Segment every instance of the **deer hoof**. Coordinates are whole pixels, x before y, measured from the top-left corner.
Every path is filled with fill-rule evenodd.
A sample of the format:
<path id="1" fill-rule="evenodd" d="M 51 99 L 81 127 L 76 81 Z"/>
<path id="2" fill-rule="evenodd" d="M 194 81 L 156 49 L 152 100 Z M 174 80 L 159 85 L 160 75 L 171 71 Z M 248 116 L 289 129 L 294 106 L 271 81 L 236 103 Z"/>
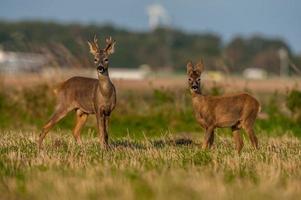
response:
<path id="1" fill-rule="evenodd" d="M 79 138 L 78 140 L 76 140 L 77 145 L 82 146 L 82 142 Z"/>
<path id="2" fill-rule="evenodd" d="M 38 151 L 42 151 L 44 148 L 42 144 L 38 144 Z"/>

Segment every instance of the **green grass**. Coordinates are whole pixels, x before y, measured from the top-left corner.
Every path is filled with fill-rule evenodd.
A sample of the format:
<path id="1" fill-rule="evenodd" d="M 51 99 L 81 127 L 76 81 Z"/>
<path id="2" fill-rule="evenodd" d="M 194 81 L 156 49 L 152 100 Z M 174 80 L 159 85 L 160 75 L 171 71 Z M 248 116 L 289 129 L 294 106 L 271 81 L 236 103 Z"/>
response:
<path id="1" fill-rule="evenodd" d="M 147 133 L 148 136 L 157 136 L 166 132 L 201 132 L 201 129 L 195 119 L 191 103 L 191 98 L 188 92 L 184 90 L 173 91 L 164 89 L 153 89 L 155 90 L 140 91 L 139 93 L 131 91 L 123 91 L 118 93 L 118 99 L 116 108 L 112 113 L 110 125 L 110 130 L 118 137 L 123 137 L 131 133 L 131 135 L 140 138 L 144 138 L 143 133 Z M 29 89 L 24 89 L 20 91 L 8 90 L 0 90 L 0 129 L 5 130 L 40 130 L 49 118 L 54 110 L 55 98 L 51 91 L 51 86 L 43 85 L 38 85 Z M 268 119 L 258 120 L 256 124 L 256 129 L 260 130 L 264 130 L 272 134 L 290 131 L 297 136 L 301 136 L 301 128 L 300 123 L 295 121 L 292 117 L 283 113 L 279 108 L 283 107 L 283 102 L 285 97 L 278 95 L 270 95 L 261 100 L 263 111 L 268 114 Z M 75 121 L 74 113 L 69 113 L 53 130 L 69 130 L 73 128 Z M 95 116 L 91 115 L 85 129 L 82 131 L 86 133 L 90 130 L 95 132 L 96 128 L 96 123 Z M 214 87 L 206 93 L 220 93 L 218 88 Z"/>
<path id="2" fill-rule="evenodd" d="M 83 146 L 78 146 L 73 140 L 71 134 L 64 131 L 50 133 L 45 142 L 44 151 L 38 152 L 35 142 L 38 134 L 34 132 L 2 131 L 0 135 L 0 199 L 7 199 L 157 199 L 298 199 L 301 194 L 301 141 L 296 137 L 289 135 L 278 137 L 267 137 L 263 131 L 259 136 L 261 147 L 258 151 L 252 149 L 248 140 L 245 140 L 245 146 L 240 156 L 235 152 L 230 138 L 224 135 L 218 136 L 213 149 L 209 151 L 200 150 L 200 134 L 179 135 L 175 134 L 141 139 L 134 139 L 127 137 L 111 140 L 111 149 L 106 151 L 101 150 L 98 140 L 92 134 L 83 136 Z"/>
<path id="3" fill-rule="evenodd" d="M 242 154 L 238 155 L 234 149 L 230 129 L 216 129 L 217 138 L 213 150 L 205 151 L 199 148 L 203 137 L 202 129 L 195 120 L 191 104 L 191 98 L 187 91 L 151 90 L 135 93 L 126 90 L 118 93 L 117 108 L 113 111 L 110 121 L 109 133 L 111 148 L 107 152 L 101 149 L 98 140 L 95 116 L 91 116 L 82 132 L 83 142 L 82 147 L 75 144 L 71 131 L 74 125 L 74 113 L 70 114 L 57 125 L 46 137 L 43 151 L 39 152 L 35 143 L 42 126 L 48 119 L 53 111 L 55 99 L 48 85 L 40 85 L 29 89 L 0 91 L 0 199 L 154 199 L 298 199 L 301 195 L 301 125 L 295 119 L 280 109 L 285 101 L 285 96 L 267 94 L 261 101 L 263 110 L 267 118 L 257 120 L 255 128 L 260 142 L 260 150 L 256 151 L 251 148 L 248 138 L 244 138 L 245 144 Z M 218 88 L 214 88 L 210 93 L 219 93 Z"/>

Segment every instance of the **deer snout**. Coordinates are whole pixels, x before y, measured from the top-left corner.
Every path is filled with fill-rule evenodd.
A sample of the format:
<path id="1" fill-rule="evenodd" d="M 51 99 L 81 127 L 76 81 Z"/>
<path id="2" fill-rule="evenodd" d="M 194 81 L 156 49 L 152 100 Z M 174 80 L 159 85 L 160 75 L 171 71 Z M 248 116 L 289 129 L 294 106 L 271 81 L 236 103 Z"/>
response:
<path id="1" fill-rule="evenodd" d="M 193 83 L 191 86 L 191 91 L 197 93 L 199 92 L 199 84 L 197 83 Z"/>
<path id="2" fill-rule="evenodd" d="M 105 72 L 105 68 L 103 66 L 99 65 L 97 68 L 97 71 L 100 73 L 104 73 Z"/>
<path id="3" fill-rule="evenodd" d="M 197 91 L 198 90 L 198 86 L 196 85 L 192 85 L 191 89 L 194 91 Z"/>

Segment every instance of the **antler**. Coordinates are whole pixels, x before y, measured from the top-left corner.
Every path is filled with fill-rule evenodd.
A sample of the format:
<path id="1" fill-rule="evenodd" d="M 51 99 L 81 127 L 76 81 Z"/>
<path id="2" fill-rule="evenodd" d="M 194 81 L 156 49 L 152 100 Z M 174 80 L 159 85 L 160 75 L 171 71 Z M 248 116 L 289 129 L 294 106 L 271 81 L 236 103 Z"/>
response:
<path id="1" fill-rule="evenodd" d="M 98 38 L 97 40 L 96 35 L 94 35 L 94 37 L 93 42 L 89 42 L 88 40 L 88 44 L 90 48 L 90 52 L 95 55 L 95 54 L 99 52 L 100 50 L 98 43 Z"/>
<path id="2" fill-rule="evenodd" d="M 112 37 L 110 36 L 108 37 L 107 37 L 105 41 L 106 41 L 107 45 L 109 45 L 113 43 Z"/>
<path id="3" fill-rule="evenodd" d="M 93 42 L 94 40 L 94 44 L 99 50 L 98 40 L 96 36 L 96 34 L 95 33 L 94 38 Z"/>
<path id="4" fill-rule="evenodd" d="M 108 54 L 112 54 L 114 53 L 115 39 L 114 41 L 110 35 L 109 38 L 108 36 L 105 40 L 106 42 L 106 46 L 105 50 Z"/>

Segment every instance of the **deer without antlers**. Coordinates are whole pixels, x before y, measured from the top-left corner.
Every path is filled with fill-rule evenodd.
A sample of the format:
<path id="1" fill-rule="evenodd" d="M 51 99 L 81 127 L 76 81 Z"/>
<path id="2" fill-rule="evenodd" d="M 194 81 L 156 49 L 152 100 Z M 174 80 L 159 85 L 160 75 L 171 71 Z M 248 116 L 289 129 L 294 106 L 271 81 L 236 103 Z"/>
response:
<path id="1" fill-rule="evenodd" d="M 231 127 L 236 148 L 239 154 L 243 146 L 243 141 L 240 133 L 240 129 L 244 129 L 248 135 L 254 148 L 258 149 L 258 141 L 254 131 L 253 126 L 260 109 L 260 104 L 255 98 L 248 94 L 242 93 L 233 95 L 215 96 L 206 96 L 201 93 L 201 75 L 204 69 L 203 60 L 195 65 L 191 62 L 188 62 L 187 66 L 188 81 L 189 87 L 192 97 L 192 102 L 196 118 L 198 122 L 205 130 L 205 138 L 202 147 L 206 149 L 211 147 L 214 141 L 214 129 L 216 128 Z"/>
<path id="2" fill-rule="evenodd" d="M 98 79 L 82 77 L 72 77 L 61 84 L 57 91 L 57 105 L 54 113 L 49 121 L 45 125 L 43 128 L 38 141 L 39 148 L 41 148 L 43 140 L 51 128 L 71 111 L 76 111 L 76 124 L 73 130 L 73 135 L 77 143 L 81 144 L 80 132 L 86 121 L 89 114 L 96 114 L 98 130 L 101 144 L 104 148 L 108 148 L 108 123 L 109 117 L 115 106 L 116 102 L 116 93 L 115 88 L 109 77 L 109 56 L 114 53 L 115 45 L 115 41 L 110 37 L 106 39 L 106 47 L 102 49 L 99 47 L 96 35 L 93 42 L 88 42 L 90 51 L 93 55 L 97 71 Z"/>

